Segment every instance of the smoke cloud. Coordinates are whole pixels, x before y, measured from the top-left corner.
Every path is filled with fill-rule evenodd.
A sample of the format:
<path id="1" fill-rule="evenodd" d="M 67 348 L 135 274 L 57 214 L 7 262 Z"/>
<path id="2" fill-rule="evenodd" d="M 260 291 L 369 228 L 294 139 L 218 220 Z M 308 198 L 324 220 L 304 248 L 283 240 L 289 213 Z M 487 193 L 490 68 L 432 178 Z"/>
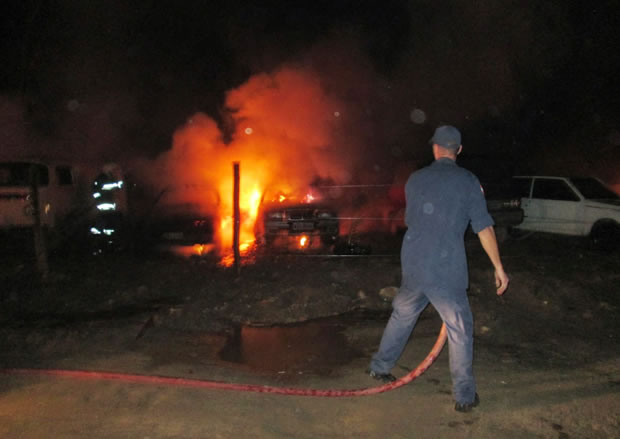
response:
<path id="1" fill-rule="evenodd" d="M 26 124 L 23 105 L 15 99 L 7 97 L 0 96 L 0 143 L 2 146 L 1 155 L 9 157 L 14 156 L 18 156 L 32 153 L 26 129 Z"/>
<path id="2" fill-rule="evenodd" d="M 255 208 L 261 196 L 283 192 L 294 197 L 303 197 L 313 182 L 324 181 L 343 184 L 350 181 L 358 160 L 355 153 L 356 142 L 344 135 L 348 114 L 348 108 L 341 100 L 327 93 L 316 73 L 299 67 L 285 66 L 272 73 L 258 74 L 227 94 L 225 107 L 230 117 L 231 141 L 224 143 L 224 134 L 214 119 L 203 113 L 196 113 L 173 134 L 172 148 L 152 162 L 143 162 L 136 168 L 151 184 L 166 192 L 165 202 L 176 204 L 192 204 L 222 220 L 232 213 L 233 163 L 239 162 L 241 171 L 241 207 L 246 210 Z M 247 225 L 249 235 L 252 224 Z"/>

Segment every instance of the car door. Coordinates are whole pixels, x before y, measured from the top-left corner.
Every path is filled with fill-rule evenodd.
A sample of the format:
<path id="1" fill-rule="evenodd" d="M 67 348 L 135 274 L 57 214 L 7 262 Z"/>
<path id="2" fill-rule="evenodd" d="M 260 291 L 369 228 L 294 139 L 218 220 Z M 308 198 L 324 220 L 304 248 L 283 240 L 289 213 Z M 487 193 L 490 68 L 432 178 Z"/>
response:
<path id="1" fill-rule="evenodd" d="M 520 176 L 518 177 L 513 177 L 513 185 L 516 196 L 520 197 L 521 201 L 521 207 L 524 214 L 522 222 L 515 228 L 526 230 L 530 230 L 530 225 L 532 221 L 531 215 L 529 211 L 531 203 L 531 189 L 533 178 L 531 177 Z"/>
<path id="2" fill-rule="evenodd" d="M 563 178 L 556 178 L 534 177 L 531 197 L 525 201 L 524 210 L 527 216 L 527 222 L 525 226 L 528 230 L 575 235 L 581 234 L 581 219 L 583 215 L 582 200 Z"/>

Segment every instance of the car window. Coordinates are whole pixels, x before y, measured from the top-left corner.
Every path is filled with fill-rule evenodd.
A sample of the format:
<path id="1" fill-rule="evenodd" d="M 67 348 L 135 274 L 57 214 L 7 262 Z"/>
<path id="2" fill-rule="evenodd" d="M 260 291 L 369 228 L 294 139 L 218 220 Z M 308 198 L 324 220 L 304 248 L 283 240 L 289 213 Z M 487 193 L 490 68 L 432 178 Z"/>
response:
<path id="1" fill-rule="evenodd" d="M 47 186 L 49 182 L 48 168 L 44 165 L 37 165 L 25 162 L 6 162 L 4 163 L 0 163 L 0 186 L 16 186 L 29 187 L 31 184 L 31 175 L 37 175 L 39 186 Z"/>
<path id="2" fill-rule="evenodd" d="M 71 168 L 67 166 L 60 166 L 56 167 L 56 174 L 59 185 L 72 185 L 73 183 Z"/>
<path id="3" fill-rule="evenodd" d="M 532 179 L 530 178 L 514 178 L 513 183 L 514 189 L 517 195 L 518 196 L 524 198 L 529 198 L 530 194 L 531 183 Z"/>
<path id="4" fill-rule="evenodd" d="M 567 184 L 564 180 L 554 179 L 535 179 L 532 194 L 532 198 L 553 200 L 562 201 L 580 201 L 579 197 L 574 192 Z"/>
<path id="5" fill-rule="evenodd" d="M 571 178 L 571 181 L 586 199 L 598 200 L 611 199 L 619 199 L 618 195 L 606 187 L 599 181 L 594 178 L 582 177 L 584 178 Z"/>

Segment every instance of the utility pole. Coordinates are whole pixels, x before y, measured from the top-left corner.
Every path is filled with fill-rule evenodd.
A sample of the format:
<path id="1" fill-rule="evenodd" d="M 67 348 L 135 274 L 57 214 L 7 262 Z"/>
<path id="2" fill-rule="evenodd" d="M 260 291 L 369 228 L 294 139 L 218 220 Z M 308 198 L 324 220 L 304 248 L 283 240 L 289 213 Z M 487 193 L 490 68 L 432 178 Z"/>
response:
<path id="1" fill-rule="evenodd" d="M 233 165 L 234 182 L 233 193 L 233 240 L 234 262 L 235 271 L 238 277 L 240 274 L 240 254 L 239 247 L 240 241 L 239 237 L 240 231 L 240 209 L 239 205 L 240 183 L 240 167 L 239 162 L 234 162 Z"/>

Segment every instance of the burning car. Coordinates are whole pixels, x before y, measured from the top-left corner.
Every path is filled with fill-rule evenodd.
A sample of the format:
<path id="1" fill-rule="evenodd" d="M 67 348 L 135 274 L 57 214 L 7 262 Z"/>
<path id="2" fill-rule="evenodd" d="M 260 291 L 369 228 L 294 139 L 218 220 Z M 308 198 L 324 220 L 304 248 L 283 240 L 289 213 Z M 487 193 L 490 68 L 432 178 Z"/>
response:
<path id="1" fill-rule="evenodd" d="M 159 214 L 152 222 L 151 229 L 154 238 L 158 241 L 170 244 L 187 245 L 211 243 L 214 237 L 214 221 L 213 217 L 205 214 L 194 206 L 188 205 L 170 206 L 167 212 Z"/>
<path id="2" fill-rule="evenodd" d="M 267 247 L 278 246 L 301 249 L 317 248 L 329 246 L 335 243 L 339 234 L 339 220 L 336 210 L 327 203 L 318 201 L 309 195 L 297 200 L 282 193 L 279 193 L 271 197 L 264 196 L 260 205 L 255 226 L 255 233 L 258 243 L 266 245 Z"/>
<path id="3" fill-rule="evenodd" d="M 145 213 L 139 223 L 146 242 L 164 250 L 171 250 L 175 253 L 201 254 L 201 249 L 207 244 L 213 244 L 215 237 L 217 220 L 215 207 L 218 201 L 217 194 L 210 188 L 197 185 L 193 186 L 186 186 L 168 187 L 160 192 L 153 198 L 147 195 L 145 199 L 149 202 L 141 208 Z"/>

